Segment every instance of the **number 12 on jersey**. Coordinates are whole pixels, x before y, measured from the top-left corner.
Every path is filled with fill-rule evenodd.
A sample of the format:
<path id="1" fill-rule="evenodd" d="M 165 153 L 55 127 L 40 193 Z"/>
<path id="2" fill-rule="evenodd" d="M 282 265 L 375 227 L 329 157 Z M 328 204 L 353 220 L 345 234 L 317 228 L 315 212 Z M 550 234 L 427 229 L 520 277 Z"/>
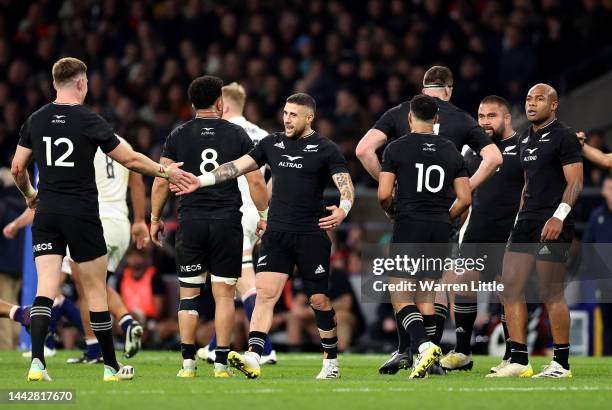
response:
<path id="1" fill-rule="evenodd" d="M 65 162 L 72 153 L 74 149 L 73 142 L 69 139 L 64 137 L 56 139 L 53 145 L 58 146 L 62 144 L 68 145 L 66 151 L 58 158 L 57 158 L 53 164 L 52 158 L 51 151 L 51 137 L 45 136 L 42 138 L 45 144 L 46 152 L 46 166 L 69 167 L 74 167 L 74 162 Z"/>
<path id="2" fill-rule="evenodd" d="M 431 165 L 424 170 L 424 164 L 420 163 L 415 163 L 415 167 L 416 167 L 418 171 L 417 182 L 417 192 L 423 192 L 423 184 L 429 192 L 436 193 L 442 189 L 444 180 L 445 173 L 443 168 L 438 165 Z M 437 185 L 435 187 L 431 185 L 431 175 L 434 170 L 439 174 L 438 179 Z"/>

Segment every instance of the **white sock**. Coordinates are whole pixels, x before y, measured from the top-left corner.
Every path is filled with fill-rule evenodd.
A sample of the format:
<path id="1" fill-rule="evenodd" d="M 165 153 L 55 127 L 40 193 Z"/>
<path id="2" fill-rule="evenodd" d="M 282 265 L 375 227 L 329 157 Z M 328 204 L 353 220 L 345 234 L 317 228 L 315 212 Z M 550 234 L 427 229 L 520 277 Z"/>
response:
<path id="1" fill-rule="evenodd" d="M 126 314 L 120 319 L 119 324 L 121 327 L 125 321 L 130 320 L 134 320 L 132 316 L 130 314 Z"/>
<path id="2" fill-rule="evenodd" d="M 256 358 L 258 365 L 261 359 L 261 356 L 255 352 L 251 351 L 247 351 L 246 353 L 245 351 L 245 355 L 249 355 L 255 358 L 255 360 Z"/>
<path id="3" fill-rule="evenodd" d="M 425 342 L 420 345 L 419 345 L 418 349 L 419 353 L 421 353 L 434 345 L 432 342 Z"/>
<path id="4" fill-rule="evenodd" d="M 14 317 L 15 313 L 19 307 L 18 305 L 13 305 L 10 310 L 9 314 L 9 318 L 12 320 L 14 320 Z"/>

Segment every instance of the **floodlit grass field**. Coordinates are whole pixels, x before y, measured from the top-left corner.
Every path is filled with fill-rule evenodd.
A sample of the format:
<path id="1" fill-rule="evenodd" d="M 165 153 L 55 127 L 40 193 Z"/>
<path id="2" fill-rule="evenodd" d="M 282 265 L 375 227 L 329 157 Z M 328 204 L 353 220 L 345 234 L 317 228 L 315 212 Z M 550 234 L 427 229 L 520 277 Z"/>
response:
<path id="1" fill-rule="evenodd" d="M 498 362 L 498 358 L 476 357 L 474 370 L 468 373 L 464 372 L 418 380 L 408 380 L 406 370 L 394 376 L 379 376 L 376 368 L 387 357 L 382 355 L 344 355 L 340 357 L 342 376 L 340 380 L 315 381 L 314 377 L 320 369 L 321 356 L 311 354 L 279 354 L 279 365 L 263 367 L 263 376 L 257 380 L 248 380 L 240 374 L 230 380 L 217 380 L 212 377 L 212 366 L 200 361 L 197 379 L 177 379 L 175 375 L 181 363 L 180 352 L 143 352 L 128 362 L 135 366 L 136 376 L 132 382 L 102 383 L 102 365 L 66 365 L 64 359 L 79 352 L 61 352 L 56 357 L 48 359 L 49 372 L 54 381 L 50 383 L 29 383 L 25 380 L 29 362 L 16 352 L 0 352 L 0 389 L 74 389 L 76 393 L 76 405 L 27 405 L 27 408 L 66 408 L 151 410 L 156 409 L 281 409 L 285 410 L 390 409 L 505 409 L 524 410 L 528 409 L 557 410 L 612 409 L 612 358 L 572 358 L 574 378 L 569 380 L 485 379 L 488 368 Z M 545 358 L 535 358 L 532 362 L 535 371 L 549 361 Z"/>

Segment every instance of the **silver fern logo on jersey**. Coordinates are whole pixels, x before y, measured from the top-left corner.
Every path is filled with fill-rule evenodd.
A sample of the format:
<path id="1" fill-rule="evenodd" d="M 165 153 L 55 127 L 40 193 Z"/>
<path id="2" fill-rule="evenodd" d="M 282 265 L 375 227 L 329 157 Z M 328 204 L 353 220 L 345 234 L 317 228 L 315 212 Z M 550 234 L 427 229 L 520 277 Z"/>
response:
<path id="1" fill-rule="evenodd" d="M 53 118 L 51 122 L 53 124 L 65 124 L 66 120 L 63 118 L 66 118 L 66 115 L 52 115 Z"/>

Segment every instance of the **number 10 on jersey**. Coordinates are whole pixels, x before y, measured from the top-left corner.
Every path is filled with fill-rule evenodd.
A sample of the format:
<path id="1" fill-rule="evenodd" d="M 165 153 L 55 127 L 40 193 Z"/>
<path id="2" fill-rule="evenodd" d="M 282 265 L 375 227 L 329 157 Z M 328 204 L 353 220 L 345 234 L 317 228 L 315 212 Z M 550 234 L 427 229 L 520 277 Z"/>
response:
<path id="1" fill-rule="evenodd" d="M 443 187 L 444 175 L 445 175 L 444 170 L 441 166 L 437 165 L 431 165 L 424 170 L 424 164 L 420 163 L 415 163 L 415 167 L 416 167 L 418 171 L 417 184 L 417 192 L 423 192 L 423 184 L 429 192 L 436 193 L 440 191 Z M 439 174 L 438 177 L 438 182 L 435 187 L 431 185 L 431 177 L 434 170 Z"/>

